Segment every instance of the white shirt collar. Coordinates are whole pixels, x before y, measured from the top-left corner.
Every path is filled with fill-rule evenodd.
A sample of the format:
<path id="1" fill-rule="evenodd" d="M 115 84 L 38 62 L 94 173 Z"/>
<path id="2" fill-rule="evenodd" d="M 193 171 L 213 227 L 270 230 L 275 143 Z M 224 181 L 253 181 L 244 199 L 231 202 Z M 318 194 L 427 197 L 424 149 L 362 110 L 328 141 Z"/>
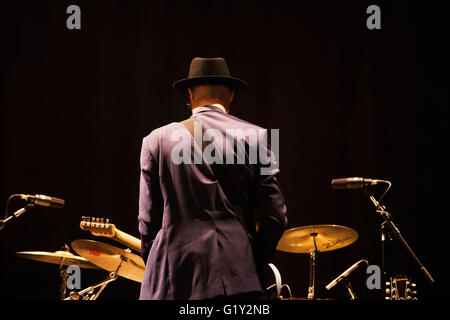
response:
<path id="1" fill-rule="evenodd" d="M 213 104 L 210 106 L 212 106 L 216 107 L 220 109 L 226 114 L 227 114 L 226 110 L 224 106 L 220 104 Z M 195 114 L 201 111 L 207 110 L 209 108 L 202 107 L 198 107 L 194 109 L 192 113 Z"/>

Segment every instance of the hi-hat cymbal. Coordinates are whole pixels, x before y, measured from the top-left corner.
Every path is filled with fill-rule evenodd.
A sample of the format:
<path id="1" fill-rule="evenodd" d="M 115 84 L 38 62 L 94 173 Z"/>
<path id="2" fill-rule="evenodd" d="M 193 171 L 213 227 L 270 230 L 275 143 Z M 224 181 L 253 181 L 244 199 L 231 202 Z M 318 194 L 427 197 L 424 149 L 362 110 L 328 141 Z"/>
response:
<path id="1" fill-rule="evenodd" d="M 277 246 L 277 250 L 292 253 L 309 253 L 312 251 L 322 252 L 334 250 L 348 246 L 358 239 L 358 233 L 353 229 L 348 227 L 336 225 L 310 225 L 312 226 L 307 226 L 290 229 L 285 231 Z"/>
<path id="2" fill-rule="evenodd" d="M 83 257 L 77 256 L 68 251 L 57 251 L 53 252 L 35 251 L 25 251 L 21 252 L 17 252 L 16 255 L 22 258 L 28 259 L 36 261 L 55 264 L 67 266 L 72 265 L 76 265 L 81 268 L 96 269 L 100 269 L 100 268 L 92 264 L 87 260 Z"/>
<path id="3" fill-rule="evenodd" d="M 130 252 L 107 244 L 92 240 L 87 240 L 79 239 L 81 240 L 76 240 L 71 243 L 72 248 L 80 255 L 95 265 L 110 272 L 115 272 L 120 276 L 134 281 L 141 282 L 145 271 L 145 265 L 141 257 Z"/>

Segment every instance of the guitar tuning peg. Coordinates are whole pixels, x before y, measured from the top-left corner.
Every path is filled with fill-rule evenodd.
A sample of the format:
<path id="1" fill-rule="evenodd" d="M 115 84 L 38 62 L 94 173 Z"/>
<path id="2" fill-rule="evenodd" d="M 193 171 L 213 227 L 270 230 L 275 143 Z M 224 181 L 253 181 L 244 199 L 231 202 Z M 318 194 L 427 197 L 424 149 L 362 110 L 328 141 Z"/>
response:
<path id="1" fill-rule="evenodd" d="M 104 218 L 100 218 L 100 222 L 103 223 L 104 223 Z"/>
<path id="2" fill-rule="evenodd" d="M 109 219 L 107 217 L 106 219 L 106 223 L 108 224 L 109 223 Z"/>

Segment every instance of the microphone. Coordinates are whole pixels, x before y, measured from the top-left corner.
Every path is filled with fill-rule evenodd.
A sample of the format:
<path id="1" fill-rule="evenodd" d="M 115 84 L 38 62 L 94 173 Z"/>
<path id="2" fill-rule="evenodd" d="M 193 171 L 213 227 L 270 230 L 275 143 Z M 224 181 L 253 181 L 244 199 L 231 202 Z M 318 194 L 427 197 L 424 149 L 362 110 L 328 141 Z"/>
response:
<path id="1" fill-rule="evenodd" d="M 327 291 L 331 289 L 340 282 L 347 277 L 348 277 L 349 274 L 359 267 L 359 265 L 363 262 L 368 262 L 364 259 L 359 261 L 353 265 L 345 271 L 339 276 L 328 284 L 326 287 Z"/>
<path id="2" fill-rule="evenodd" d="M 362 189 L 368 186 L 376 185 L 382 183 L 387 183 L 384 180 L 368 179 L 357 177 L 351 177 L 349 178 L 345 178 L 333 179 L 331 183 L 333 189 Z"/>
<path id="3" fill-rule="evenodd" d="M 62 208 L 65 204 L 65 200 L 57 198 L 44 195 L 29 195 L 21 194 L 18 196 L 22 199 L 32 203 L 39 206 L 58 208 Z"/>

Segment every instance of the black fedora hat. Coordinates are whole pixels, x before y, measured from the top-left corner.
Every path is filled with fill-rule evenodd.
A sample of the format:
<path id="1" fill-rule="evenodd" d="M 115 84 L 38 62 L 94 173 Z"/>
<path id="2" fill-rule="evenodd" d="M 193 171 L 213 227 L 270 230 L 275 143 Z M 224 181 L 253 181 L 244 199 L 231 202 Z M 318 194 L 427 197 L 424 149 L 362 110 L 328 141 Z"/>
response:
<path id="1" fill-rule="evenodd" d="M 204 84 L 222 84 L 237 90 L 246 88 L 247 86 L 246 82 L 235 77 L 231 77 L 229 69 L 225 59 L 221 57 L 211 58 L 206 58 L 196 57 L 191 62 L 188 77 L 174 82 L 172 87 L 179 89 L 183 89 L 197 85 Z"/>

